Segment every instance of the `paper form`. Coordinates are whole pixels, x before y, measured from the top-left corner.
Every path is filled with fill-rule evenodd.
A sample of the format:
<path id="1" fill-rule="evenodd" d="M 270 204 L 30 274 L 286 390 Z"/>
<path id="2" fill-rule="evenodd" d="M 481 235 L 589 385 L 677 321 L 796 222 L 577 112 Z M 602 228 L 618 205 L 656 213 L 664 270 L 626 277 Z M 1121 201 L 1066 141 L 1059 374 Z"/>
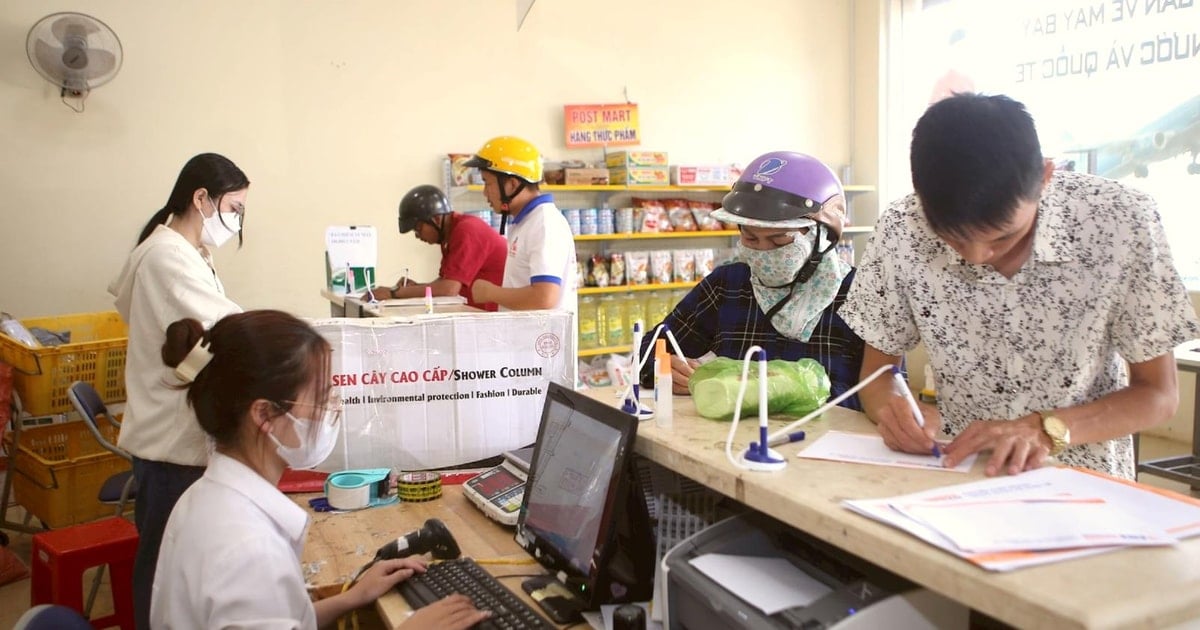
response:
<path id="1" fill-rule="evenodd" d="M 831 591 L 830 587 L 815 579 L 784 558 L 733 555 L 712 553 L 701 555 L 688 561 L 692 566 L 740 598 L 769 615 L 794 607 L 806 606 Z"/>
<path id="2" fill-rule="evenodd" d="M 1123 546 L 1097 547 L 1044 551 L 1027 550 L 987 553 L 970 553 L 959 550 L 953 542 L 935 530 L 896 511 L 891 504 L 918 501 L 939 501 L 993 499 L 1015 499 L 1067 495 L 1103 498 L 1118 510 L 1139 515 L 1180 540 L 1200 533 L 1200 500 L 1167 491 L 1114 478 L 1092 471 L 1067 468 L 1041 468 L 1014 476 L 998 477 L 970 483 L 934 489 L 893 498 L 843 501 L 843 505 L 852 511 L 893 526 L 988 570 L 1006 571 L 1111 551 Z"/>
<path id="3" fill-rule="evenodd" d="M 936 458 L 931 455 L 918 455 L 893 451 L 884 444 L 882 437 L 877 434 L 861 434 L 836 431 L 829 431 L 799 452 L 798 457 L 875 465 L 965 473 L 969 471 L 978 454 L 973 454 L 966 458 L 953 468 L 943 466 L 941 458 Z"/>
<path id="4" fill-rule="evenodd" d="M 891 505 L 897 512 L 935 530 L 953 542 L 959 550 L 973 553 L 1094 547 L 1118 545 L 1174 545 L 1177 539 L 1159 527 L 1118 509 L 1112 504 L 1099 497 L 1084 498 L 1062 496 L 1039 498 L 994 500 L 895 502 Z"/>

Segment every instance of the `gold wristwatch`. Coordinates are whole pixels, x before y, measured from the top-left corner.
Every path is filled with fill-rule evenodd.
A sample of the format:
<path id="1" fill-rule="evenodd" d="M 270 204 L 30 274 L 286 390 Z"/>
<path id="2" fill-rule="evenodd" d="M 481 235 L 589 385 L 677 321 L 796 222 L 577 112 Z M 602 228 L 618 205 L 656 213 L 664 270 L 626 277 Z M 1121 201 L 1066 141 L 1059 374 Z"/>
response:
<path id="1" fill-rule="evenodd" d="M 1050 439 L 1052 443 L 1052 447 L 1049 455 L 1056 456 L 1070 445 L 1070 432 L 1069 428 L 1064 421 L 1054 415 L 1052 411 L 1039 411 L 1037 413 L 1041 419 L 1041 426 L 1043 431 Z"/>

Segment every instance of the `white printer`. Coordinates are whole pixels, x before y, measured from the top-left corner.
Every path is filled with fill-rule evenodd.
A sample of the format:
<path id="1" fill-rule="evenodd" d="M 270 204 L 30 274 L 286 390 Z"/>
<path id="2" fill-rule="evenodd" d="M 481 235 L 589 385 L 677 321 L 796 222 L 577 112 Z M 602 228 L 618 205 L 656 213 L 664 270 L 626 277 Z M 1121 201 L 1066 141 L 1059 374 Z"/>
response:
<path id="1" fill-rule="evenodd" d="M 666 585 L 667 606 L 662 621 L 669 630 L 719 630 L 742 628 L 778 630 L 832 628 L 840 629 L 885 628 L 892 630 L 945 629 L 968 628 L 970 609 L 928 590 L 920 588 L 898 576 L 759 513 L 746 513 L 720 521 L 678 544 L 664 555 L 661 569 Z M 710 554 L 784 559 L 820 586 L 813 601 L 768 615 L 710 578 L 692 561 Z"/>

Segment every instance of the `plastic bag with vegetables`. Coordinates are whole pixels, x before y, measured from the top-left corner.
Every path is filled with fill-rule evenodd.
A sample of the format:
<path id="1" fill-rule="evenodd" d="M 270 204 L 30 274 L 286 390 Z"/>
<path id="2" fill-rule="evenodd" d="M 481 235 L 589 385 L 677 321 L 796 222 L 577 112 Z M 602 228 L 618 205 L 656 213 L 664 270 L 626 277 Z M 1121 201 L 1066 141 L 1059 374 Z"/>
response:
<path id="1" fill-rule="evenodd" d="M 767 365 L 768 410 L 773 415 L 800 417 L 816 409 L 830 397 L 831 382 L 824 368 L 815 360 L 806 358 L 798 361 L 770 360 Z M 696 368 L 689 380 L 688 386 L 698 413 L 708 419 L 727 420 L 732 419 L 740 383 L 743 361 L 739 359 L 717 358 Z M 758 366 L 751 362 L 740 418 L 757 415 L 759 407 L 758 382 Z"/>

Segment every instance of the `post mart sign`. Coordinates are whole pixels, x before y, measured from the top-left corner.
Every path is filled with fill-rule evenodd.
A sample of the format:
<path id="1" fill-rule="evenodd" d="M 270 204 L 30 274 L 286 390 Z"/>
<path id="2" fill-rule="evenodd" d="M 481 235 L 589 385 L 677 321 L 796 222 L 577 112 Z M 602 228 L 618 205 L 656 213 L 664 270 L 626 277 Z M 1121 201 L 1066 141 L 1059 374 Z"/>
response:
<path id="1" fill-rule="evenodd" d="M 620 104 L 564 105 L 565 140 L 567 148 L 578 148 L 612 146 L 631 146 L 640 144 L 640 134 L 638 114 L 638 105 L 631 103 Z"/>

